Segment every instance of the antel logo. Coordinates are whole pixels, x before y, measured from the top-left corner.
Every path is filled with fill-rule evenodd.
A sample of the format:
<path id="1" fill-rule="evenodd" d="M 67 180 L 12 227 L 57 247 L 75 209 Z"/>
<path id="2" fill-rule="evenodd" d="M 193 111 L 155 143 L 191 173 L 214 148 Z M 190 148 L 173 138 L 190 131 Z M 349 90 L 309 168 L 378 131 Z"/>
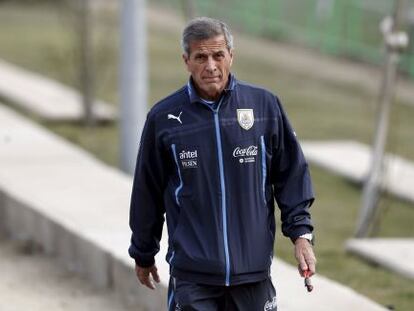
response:
<path id="1" fill-rule="evenodd" d="M 192 168 L 197 168 L 198 166 L 198 152 L 197 150 L 189 151 L 184 150 L 179 153 L 179 156 L 183 169 Z"/>
<path id="2" fill-rule="evenodd" d="M 193 159 L 198 157 L 197 152 L 197 150 L 193 151 L 186 151 L 184 150 L 180 152 L 179 156 L 181 160 L 186 159 Z"/>

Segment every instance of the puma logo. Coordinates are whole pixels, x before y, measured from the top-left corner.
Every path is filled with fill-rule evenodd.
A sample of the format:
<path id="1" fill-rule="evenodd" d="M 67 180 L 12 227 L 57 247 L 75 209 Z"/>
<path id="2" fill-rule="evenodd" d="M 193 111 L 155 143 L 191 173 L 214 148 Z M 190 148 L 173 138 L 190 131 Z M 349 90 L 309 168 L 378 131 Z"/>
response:
<path id="1" fill-rule="evenodd" d="M 182 122 L 180 118 L 182 113 L 182 110 L 178 116 L 171 115 L 173 114 L 168 114 L 168 119 L 174 119 L 181 123 L 182 125 Z"/>

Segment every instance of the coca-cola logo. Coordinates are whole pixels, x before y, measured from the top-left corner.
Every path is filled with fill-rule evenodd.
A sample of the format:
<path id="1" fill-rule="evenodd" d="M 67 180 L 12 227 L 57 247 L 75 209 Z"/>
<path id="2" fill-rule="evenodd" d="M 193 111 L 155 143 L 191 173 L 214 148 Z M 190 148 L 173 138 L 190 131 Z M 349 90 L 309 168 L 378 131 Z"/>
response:
<path id="1" fill-rule="evenodd" d="M 249 157 L 256 156 L 258 152 L 258 147 L 253 145 L 250 146 L 245 148 L 237 147 L 234 149 L 233 153 L 233 157 Z"/>
<path id="2" fill-rule="evenodd" d="M 266 301 L 265 305 L 264 306 L 264 311 L 276 310 L 277 304 L 276 296 L 275 298 L 274 296 L 272 300 L 270 300 Z"/>

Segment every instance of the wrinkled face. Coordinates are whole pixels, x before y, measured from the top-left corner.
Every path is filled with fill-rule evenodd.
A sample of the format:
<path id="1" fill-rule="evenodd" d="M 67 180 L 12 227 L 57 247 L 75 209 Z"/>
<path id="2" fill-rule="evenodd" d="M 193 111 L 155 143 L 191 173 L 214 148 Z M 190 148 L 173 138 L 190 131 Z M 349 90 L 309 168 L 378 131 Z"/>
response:
<path id="1" fill-rule="evenodd" d="M 224 36 L 221 35 L 216 37 L 190 43 L 190 55 L 184 54 L 183 58 L 188 70 L 192 77 L 196 88 L 200 96 L 205 99 L 212 100 L 217 100 L 220 96 L 221 93 L 227 85 L 233 58 L 233 51 L 228 50 Z"/>

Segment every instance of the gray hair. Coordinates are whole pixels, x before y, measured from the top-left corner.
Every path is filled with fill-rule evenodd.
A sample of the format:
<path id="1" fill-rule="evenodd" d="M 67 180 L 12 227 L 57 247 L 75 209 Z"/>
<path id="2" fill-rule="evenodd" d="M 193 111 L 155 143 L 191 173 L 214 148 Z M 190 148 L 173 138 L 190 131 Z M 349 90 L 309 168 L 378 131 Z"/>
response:
<path id="1" fill-rule="evenodd" d="M 227 47 L 229 51 L 233 49 L 233 37 L 226 23 L 222 22 L 222 21 L 207 17 L 200 17 L 192 20 L 187 24 L 183 31 L 181 43 L 183 51 L 188 55 L 190 54 L 190 43 L 195 41 L 199 41 L 208 39 L 213 38 L 220 35 L 224 35 Z"/>

